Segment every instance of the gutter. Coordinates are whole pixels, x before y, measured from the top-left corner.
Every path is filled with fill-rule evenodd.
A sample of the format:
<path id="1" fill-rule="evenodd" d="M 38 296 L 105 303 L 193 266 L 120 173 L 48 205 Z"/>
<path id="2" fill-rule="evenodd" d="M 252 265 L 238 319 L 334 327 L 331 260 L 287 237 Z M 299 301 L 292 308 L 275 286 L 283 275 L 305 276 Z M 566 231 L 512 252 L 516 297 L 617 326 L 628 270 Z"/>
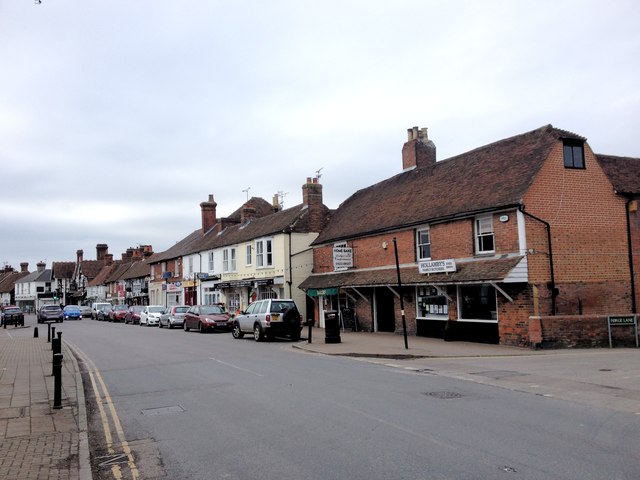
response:
<path id="1" fill-rule="evenodd" d="M 553 255 L 551 234 L 550 233 L 550 229 L 551 227 L 549 223 L 525 211 L 524 205 L 519 205 L 519 211 L 530 218 L 539 222 L 545 225 L 547 232 L 547 236 L 549 252 L 550 277 L 549 287 L 551 291 L 552 305 L 552 310 L 551 315 L 554 316 L 556 315 L 556 299 L 559 293 L 558 289 L 556 287 L 554 271 Z"/>

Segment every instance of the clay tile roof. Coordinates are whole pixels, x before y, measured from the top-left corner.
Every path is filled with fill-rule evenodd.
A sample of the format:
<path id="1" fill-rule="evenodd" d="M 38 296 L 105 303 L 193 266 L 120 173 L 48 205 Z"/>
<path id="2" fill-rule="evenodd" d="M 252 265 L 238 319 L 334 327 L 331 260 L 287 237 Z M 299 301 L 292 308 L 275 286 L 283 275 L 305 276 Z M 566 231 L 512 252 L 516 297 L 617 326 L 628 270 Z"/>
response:
<path id="1" fill-rule="evenodd" d="M 105 260 L 83 260 L 81 263 L 81 270 L 83 275 L 88 279 L 92 279 L 96 277 L 101 271 L 105 265 Z"/>
<path id="2" fill-rule="evenodd" d="M 8 293 L 12 291 L 15 287 L 16 282 L 29 274 L 28 272 L 24 272 L 12 271 L 3 276 L 0 281 L 0 293 Z"/>
<path id="3" fill-rule="evenodd" d="M 596 156 L 599 163 L 607 176 L 613 185 L 616 192 L 623 194 L 640 194 L 640 158 L 625 157 L 597 154 Z"/>
<path id="4" fill-rule="evenodd" d="M 403 285 L 448 284 L 465 283 L 471 281 L 502 281 L 524 257 L 518 256 L 495 259 L 486 259 L 457 263 L 457 271 L 452 273 L 441 273 L 428 275 L 419 273 L 416 267 L 401 268 L 401 279 Z M 339 287 L 353 287 L 397 285 L 397 272 L 395 267 L 381 269 L 350 271 L 311 275 L 300 284 L 299 289 L 312 289 Z"/>
<path id="5" fill-rule="evenodd" d="M 57 279 L 61 279 L 63 278 L 68 279 L 72 279 L 75 271 L 76 263 L 74 262 L 53 262 L 52 265 L 53 277 Z"/>
<path id="6" fill-rule="evenodd" d="M 89 281 L 88 286 L 95 286 L 102 285 L 106 283 L 106 279 L 110 276 L 111 272 L 119 267 L 121 261 L 114 261 L 112 264 L 104 266 L 101 269 L 95 277 Z"/>
<path id="7" fill-rule="evenodd" d="M 405 227 L 503 207 L 519 205 L 538 171 L 559 139 L 570 138 L 585 140 L 576 134 L 546 126 L 484 146 L 446 160 L 438 161 L 433 168 L 418 168 L 401 173 L 381 182 L 356 192 L 337 208 L 327 226 L 313 244 L 317 245 L 368 234 L 373 234 Z"/>
<path id="8" fill-rule="evenodd" d="M 134 262 L 128 270 L 122 275 L 122 279 L 127 279 L 142 278 L 150 276 L 150 265 L 147 259 Z"/>

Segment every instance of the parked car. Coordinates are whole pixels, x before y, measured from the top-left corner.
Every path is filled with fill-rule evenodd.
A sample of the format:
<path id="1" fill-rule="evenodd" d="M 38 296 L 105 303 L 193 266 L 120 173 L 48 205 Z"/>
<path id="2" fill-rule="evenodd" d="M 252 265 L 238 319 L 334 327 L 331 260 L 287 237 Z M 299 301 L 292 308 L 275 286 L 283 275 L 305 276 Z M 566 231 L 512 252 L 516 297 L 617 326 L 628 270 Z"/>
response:
<path id="1" fill-rule="evenodd" d="M 163 312 L 165 307 L 160 305 L 151 305 L 149 306 L 144 306 L 140 314 L 140 318 L 139 323 L 142 327 L 142 325 L 150 326 L 152 325 L 157 326 L 159 322 L 160 317 Z"/>
<path id="2" fill-rule="evenodd" d="M 83 318 L 91 318 L 92 316 L 92 311 L 90 306 L 82 305 L 83 306 L 79 306 Z"/>
<path id="3" fill-rule="evenodd" d="M 182 327 L 184 323 L 184 318 L 189 306 L 181 305 L 176 305 L 178 306 L 173 306 L 166 309 L 164 311 L 160 317 L 159 322 L 159 327 L 167 326 L 170 330 L 174 327 Z"/>
<path id="4" fill-rule="evenodd" d="M 82 317 L 82 313 L 79 307 L 75 305 L 68 305 L 63 308 L 63 318 L 66 320 L 72 319 L 76 320 L 80 320 Z"/>
<path id="5" fill-rule="evenodd" d="M 37 316 L 37 323 L 43 323 L 46 321 L 54 320 L 58 323 L 59 322 L 63 322 L 63 312 L 62 308 L 58 305 L 43 305 L 39 310 Z"/>
<path id="6" fill-rule="evenodd" d="M 249 305 L 247 309 L 234 318 L 232 326 L 232 336 L 238 340 L 248 333 L 253 333 L 255 341 L 262 341 L 266 338 L 271 339 L 277 336 L 288 336 L 293 341 L 299 341 L 302 328 L 302 318 L 294 301 L 290 299 L 268 299 L 257 301 Z"/>
<path id="7" fill-rule="evenodd" d="M 24 314 L 19 307 L 11 305 L 7 305 L 0 308 L 0 325 L 5 325 L 24 326 Z"/>
<path id="8" fill-rule="evenodd" d="M 112 310 L 112 305 L 110 304 L 103 304 L 98 308 L 97 315 L 97 320 L 102 321 L 108 321 L 109 319 L 109 315 Z"/>
<path id="9" fill-rule="evenodd" d="M 109 313 L 109 321 L 116 322 L 124 322 L 128 309 L 127 305 L 114 305 Z"/>
<path id="10" fill-rule="evenodd" d="M 101 307 L 104 306 L 108 305 L 110 308 L 111 304 L 112 303 L 102 302 L 101 302 L 92 303 L 91 309 L 92 311 L 92 318 L 94 319 L 98 319 L 98 313 Z"/>
<path id="11" fill-rule="evenodd" d="M 229 331 L 231 326 L 230 316 L 221 305 L 197 305 L 189 307 L 185 315 L 183 328 L 186 332 L 193 328 L 202 333 L 208 331 L 213 331 L 218 330 Z"/>
<path id="12" fill-rule="evenodd" d="M 144 306 L 137 305 L 133 305 L 129 307 L 129 308 L 125 316 L 125 324 L 129 323 L 133 325 L 139 324 L 140 320 L 140 314 Z"/>

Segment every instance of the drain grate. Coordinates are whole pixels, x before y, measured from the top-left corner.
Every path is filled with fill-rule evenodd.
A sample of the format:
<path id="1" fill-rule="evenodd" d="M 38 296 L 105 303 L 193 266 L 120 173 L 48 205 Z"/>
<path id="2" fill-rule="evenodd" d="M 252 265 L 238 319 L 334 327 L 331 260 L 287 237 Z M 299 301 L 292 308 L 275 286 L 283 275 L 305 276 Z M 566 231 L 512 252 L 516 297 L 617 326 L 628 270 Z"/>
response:
<path id="1" fill-rule="evenodd" d="M 424 395 L 440 399 L 452 399 L 461 398 L 464 396 L 461 394 L 456 392 L 444 391 L 438 391 L 434 392 L 425 392 Z"/>
<path id="2" fill-rule="evenodd" d="M 179 413 L 186 412 L 179 404 L 174 406 L 158 407 L 156 408 L 144 409 L 140 412 L 146 416 L 161 415 Z"/>

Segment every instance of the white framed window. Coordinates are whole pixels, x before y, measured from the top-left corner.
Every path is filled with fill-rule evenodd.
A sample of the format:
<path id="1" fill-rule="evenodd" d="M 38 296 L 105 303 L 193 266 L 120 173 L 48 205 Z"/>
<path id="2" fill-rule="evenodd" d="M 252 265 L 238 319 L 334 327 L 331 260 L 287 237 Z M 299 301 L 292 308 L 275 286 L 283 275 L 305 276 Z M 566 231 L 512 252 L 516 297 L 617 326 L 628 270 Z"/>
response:
<path id="1" fill-rule="evenodd" d="M 204 289 L 204 305 L 212 305 L 216 304 L 221 303 L 221 293 L 214 288 L 208 287 Z"/>
<path id="2" fill-rule="evenodd" d="M 495 251 L 495 247 L 493 223 L 493 219 L 492 215 L 485 215 L 487 216 L 476 217 L 475 222 L 475 249 L 477 254 L 492 253 Z"/>
<path id="3" fill-rule="evenodd" d="M 214 253 L 212 250 L 208 255 L 208 270 L 211 272 L 213 272 L 215 268 L 214 265 Z"/>
<path id="4" fill-rule="evenodd" d="M 252 265 L 252 246 L 251 244 L 247 244 L 246 247 L 246 265 L 248 266 Z"/>
<path id="5" fill-rule="evenodd" d="M 429 227 L 417 229 L 416 234 L 417 258 L 419 260 L 427 260 L 431 258 L 431 250 L 430 231 Z"/>
<path id="6" fill-rule="evenodd" d="M 235 246 L 231 248 L 225 248 L 223 251 L 223 272 L 236 272 L 236 251 Z"/>
<path id="7" fill-rule="evenodd" d="M 190 256 L 188 258 L 188 276 L 191 277 L 193 273 L 193 258 L 194 257 Z"/>
<path id="8" fill-rule="evenodd" d="M 268 267 L 273 265 L 272 240 L 270 239 L 263 239 L 259 240 L 256 240 L 256 267 L 261 268 Z"/>

